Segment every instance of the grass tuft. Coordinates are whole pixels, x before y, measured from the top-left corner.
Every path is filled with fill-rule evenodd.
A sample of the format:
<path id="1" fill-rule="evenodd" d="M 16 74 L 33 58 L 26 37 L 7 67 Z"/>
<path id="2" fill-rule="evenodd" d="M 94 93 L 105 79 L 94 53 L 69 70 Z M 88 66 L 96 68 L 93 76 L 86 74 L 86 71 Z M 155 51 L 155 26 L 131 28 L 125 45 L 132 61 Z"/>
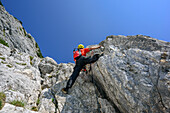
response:
<path id="1" fill-rule="evenodd" d="M 8 47 L 9 47 L 8 42 L 7 44 L 5 40 L 4 42 L 4 40 L 0 38 L 0 43 Z"/>
<path id="2" fill-rule="evenodd" d="M 0 57 L 0 59 L 4 60 L 5 62 L 5 58 L 4 57 Z"/>
<path id="3" fill-rule="evenodd" d="M 10 68 L 12 68 L 14 66 L 7 64 L 6 66 Z"/>
<path id="4" fill-rule="evenodd" d="M 2 64 L 7 64 L 7 62 L 1 61 Z"/>
<path id="5" fill-rule="evenodd" d="M 25 66 L 26 65 L 28 64 L 24 63 L 20 63 L 16 62 L 16 64 Z"/>
<path id="6" fill-rule="evenodd" d="M 50 75 L 49 74 L 48 78 L 52 78 L 54 76 Z"/>
<path id="7" fill-rule="evenodd" d="M 24 107 L 25 105 L 22 101 L 14 100 L 11 102 L 9 103 L 18 107 Z"/>
<path id="8" fill-rule="evenodd" d="M 27 37 L 31 39 L 32 39 L 32 36 L 29 34 L 27 34 Z"/>
<path id="9" fill-rule="evenodd" d="M 33 65 L 32 61 L 34 57 L 30 56 L 29 55 L 30 59 L 30 64 Z"/>
<path id="10" fill-rule="evenodd" d="M 5 29 L 3 29 L 3 35 L 5 38 Z"/>
<path id="11" fill-rule="evenodd" d="M 54 98 L 52 98 L 52 102 L 54 102 Z"/>
<path id="12" fill-rule="evenodd" d="M 24 28 L 23 26 L 24 34 L 26 37 L 27 33 L 25 29 Z"/>
<path id="13" fill-rule="evenodd" d="M 34 57 L 30 56 L 30 61 L 32 61 Z"/>
<path id="14" fill-rule="evenodd" d="M 37 107 L 40 103 L 40 99 L 38 98 L 36 103 Z"/>
<path id="15" fill-rule="evenodd" d="M 37 56 L 40 58 L 44 58 L 42 55 L 42 54 L 39 47 L 37 43 L 35 44 L 37 45 L 35 45 L 38 50 L 37 51 Z"/>
<path id="16" fill-rule="evenodd" d="M 38 111 L 38 108 L 35 106 L 34 106 L 30 109 L 33 111 Z"/>
<path id="17" fill-rule="evenodd" d="M 2 109 L 5 104 L 6 97 L 5 93 L 1 92 L 0 93 L 0 111 Z"/>

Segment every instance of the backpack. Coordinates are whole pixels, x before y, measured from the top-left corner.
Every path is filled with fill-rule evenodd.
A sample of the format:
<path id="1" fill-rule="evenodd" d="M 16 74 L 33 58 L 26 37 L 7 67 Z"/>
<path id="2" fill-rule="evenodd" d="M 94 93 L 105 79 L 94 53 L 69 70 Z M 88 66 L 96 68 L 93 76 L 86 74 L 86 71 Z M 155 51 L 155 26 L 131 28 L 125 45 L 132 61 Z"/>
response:
<path id="1" fill-rule="evenodd" d="M 73 53 L 74 60 L 76 60 L 82 56 L 81 51 L 80 49 L 76 48 L 74 48 Z M 77 49 L 77 50 L 76 51 L 76 49 Z"/>

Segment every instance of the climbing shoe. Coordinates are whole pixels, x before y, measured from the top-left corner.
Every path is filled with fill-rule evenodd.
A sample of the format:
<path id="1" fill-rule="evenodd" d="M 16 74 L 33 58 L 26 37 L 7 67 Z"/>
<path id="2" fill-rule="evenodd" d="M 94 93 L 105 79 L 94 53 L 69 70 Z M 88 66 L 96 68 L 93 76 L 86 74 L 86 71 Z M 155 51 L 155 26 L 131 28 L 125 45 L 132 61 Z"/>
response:
<path id="1" fill-rule="evenodd" d="M 99 55 L 100 57 L 104 55 L 104 53 L 102 51 Z"/>
<path id="2" fill-rule="evenodd" d="M 68 89 L 64 88 L 61 90 L 64 94 L 68 94 Z"/>

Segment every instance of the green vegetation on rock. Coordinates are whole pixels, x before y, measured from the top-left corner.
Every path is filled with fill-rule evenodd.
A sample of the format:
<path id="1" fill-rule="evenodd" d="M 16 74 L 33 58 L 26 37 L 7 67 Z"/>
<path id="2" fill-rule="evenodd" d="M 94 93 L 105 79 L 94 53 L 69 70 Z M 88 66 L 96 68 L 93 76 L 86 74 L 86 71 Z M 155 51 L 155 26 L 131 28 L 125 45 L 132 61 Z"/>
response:
<path id="1" fill-rule="evenodd" d="M 18 20 L 20 23 L 22 26 L 22 21 Z"/>
<path id="2" fill-rule="evenodd" d="M 24 107 L 25 105 L 22 101 L 14 100 L 11 102 L 10 103 L 10 104 L 20 107 Z"/>
<path id="3" fill-rule="evenodd" d="M 52 102 L 54 102 L 54 98 L 52 98 Z"/>
<path id="4" fill-rule="evenodd" d="M 30 56 L 30 60 L 32 61 L 34 57 Z"/>
<path id="5" fill-rule="evenodd" d="M 37 43 L 35 44 L 37 45 L 35 45 L 38 50 L 37 51 L 37 56 L 41 58 L 45 58 L 42 56 L 42 54 L 39 47 Z"/>
<path id="6" fill-rule="evenodd" d="M 22 32 L 23 31 L 24 32 L 24 36 L 27 36 L 27 33 L 25 29 L 24 28 L 24 27 L 21 28 L 20 26 L 20 31 Z"/>
<path id="7" fill-rule="evenodd" d="M 3 29 L 3 35 L 5 38 L 5 29 Z"/>
<path id="8" fill-rule="evenodd" d="M 14 18 L 18 21 L 19 21 L 22 26 L 22 21 L 18 20 L 15 16 Z"/>
<path id="9" fill-rule="evenodd" d="M 4 60 L 5 62 L 5 58 L 4 57 L 0 57 L 0 59 Z"/>
<path id="10" fill-rule="evenodd" d="M 33 111 L 38 111 L 38 108 L 35 106 L 34 106 L 30 109 Z"/>
<path id="11" fill-rule="evenodd" d="M 33 65 L 32 61 L 34 57 L 30 56 L 30 64 Z"/>
<path id="12" fill-rule="evenodd" d="M 6 96 L 3 92 L 0 92 L 0 111 L 2 109 L 5 104 Z"/>
<path id="13" fill-rule="evenodd" d="M 37 107 L 40 103 L 40 99 L 38 98 L 36 103 Z"/>
<path id="14" fill-rule="evenodd" d="M 12 68 L 14 66 L 7 64 L 6 66 L 10 68 Z"/>
<path id="15" fill-rule="evenodd" d="M 1 61 L 2 64 L 7 64 L 7 62 L 5 62 Z"/>
<path id="16" fill-rule="evenodd" d="M 52 78 L 54 76 L 50 75 L 49 74 L 48 78 Z"/>
<path id="17" fill-rule="evenodd" d="M 24 33 L 25 37 L 27 35 L 26 31 L 23 26 Z"/>
<path id="18" fill-rule="evenodd" d="M 1 108 L 2 104 L 2 101 L 0 99 L 0 109 L 3 109 Z"/>
<path id="19" fill-rule="evenodd" d="M 21 33 L 22 32 L 22 28 L 20 28 Z"/>
<path id="20" fill-rule="evenodd" d="M 16 62 L 16 64 L 20 65 L 24 65 L 23 66 L 28 64 L 24 63 L 20 63 Z"/>
<path id="21" fill-rule="evenodd" d="M 29 34 L 27 34 L 27 37 L 31 39 L 32 39 L 32 36 Z"/>
<path id="22" fill-rule="evenodd" d="M 1 37 L 0 39 L 0 43 L 8 47 L 9 47 L 8 43 L 6 43 Z"/>
<path id="23" fill-rule="evenodd" d="M 2 2 L 0 0 L 0 5 L 2 5 L 3 6 Z"/>

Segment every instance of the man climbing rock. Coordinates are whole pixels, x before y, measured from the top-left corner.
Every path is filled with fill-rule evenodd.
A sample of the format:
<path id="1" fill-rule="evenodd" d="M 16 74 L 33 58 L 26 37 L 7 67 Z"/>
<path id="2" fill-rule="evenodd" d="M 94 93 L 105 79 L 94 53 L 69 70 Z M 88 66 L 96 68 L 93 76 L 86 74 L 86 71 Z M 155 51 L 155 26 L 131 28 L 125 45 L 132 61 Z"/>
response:
<path id="1" fill-rule="evenodd" d="M 74 56 L 73 54 L 74 59 L 76 66 L 75 64 L 74 70 L 67 83 L 66 87 L 62 89 L 62 92 L 66 94 L 68 94 L 69 87 L 70 88 L 72 87 L 80 72 L 86 64 L 90 64 L 96 62 L 100 57 L 101 55 L 102 57 L 103 53 L 101 54 L 95 54 L 95 55 L 91 57 L 92 56 L 86 57 L 86 53 L 90 52 L 92 50 L 100 48 L 102 46 L 88 48 L 84 48 L 84 47 L 81 43 L 79 46 L 78 44 L 78 48 L 76 52 L 75 49 L 73 52 Z"/>

